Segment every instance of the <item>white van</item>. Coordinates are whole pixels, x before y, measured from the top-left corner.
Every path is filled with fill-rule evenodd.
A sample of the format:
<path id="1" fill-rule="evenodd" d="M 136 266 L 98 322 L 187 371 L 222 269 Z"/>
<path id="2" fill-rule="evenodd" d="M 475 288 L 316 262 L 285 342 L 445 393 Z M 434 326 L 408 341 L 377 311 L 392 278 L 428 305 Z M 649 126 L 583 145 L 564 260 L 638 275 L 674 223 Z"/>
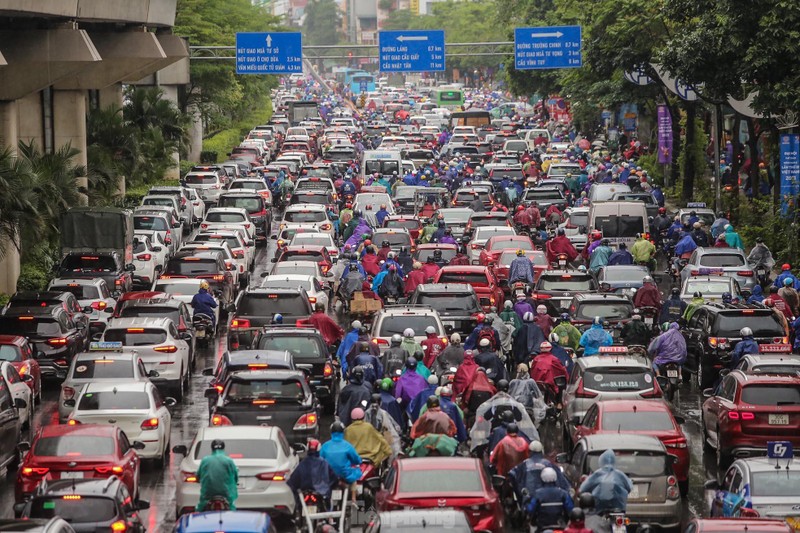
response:
<path id="1" fill-rule="evenodd" d="M 364 152 L 363 163 L 361 166 L 361 174 L 362 178 L 377 172 L 382 175 L 393 175 L 394 172 L 398 172 L 398 176 L 402 177 L 403 162 L 400 150 L 373 150 Z"/>
<path id="2" fill-rule="evenodd" d="M 543 128 L 541 129 L 535 129 L 527 130 L 524 139 L 528 144 L 530 150 L 533 150 L 535 147 L 535 140 L 539 137 L 540 133 L 546 139 L 549 144 L 551 137 L 549 130 Z"/>
<path id="3" fill-rule="evenodd" d="M 649 233 L 649 223 L 645 203 L 636 201 L 609 201 L 593 203 L 590 207 L 588 218 L 588 232 L 595 230 L 601 231 L 604 238 L 608 239 L 612 248 L 618 248 L 619 244 L 623 242 L 630 248 L 636 240 L 637 234 Z"/>

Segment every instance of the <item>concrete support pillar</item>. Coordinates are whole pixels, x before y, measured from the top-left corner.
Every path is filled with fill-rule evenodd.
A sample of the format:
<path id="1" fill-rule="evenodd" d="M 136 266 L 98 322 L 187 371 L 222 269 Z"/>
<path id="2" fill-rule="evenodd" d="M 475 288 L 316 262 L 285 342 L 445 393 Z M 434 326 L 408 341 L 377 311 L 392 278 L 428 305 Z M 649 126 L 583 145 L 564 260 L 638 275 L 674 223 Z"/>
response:
<path id="1" fill-rule="evenodd" d="M 112 105 L 121 109 L 123 106 L 123 92 L 121 83 L 117 83 L 107 87 L 99 89 L 98 93 L 99 95 L 99 105 L 102 110 Z"/>
<path id="2" fill-rule="evenodd" d="M 0 104 L 0 149 L 10 148 L 15 151 L 17 150 L 18 142 L 19 119 L 17 101 L 2 101 Z"/>
<path id="3" fill-rule="evenodd" d="M 178 150 L 175 150 L 172 155 L 174 166 L 166 171 L 165 176 L 166 179 L 176 180 L 176 181 L 180 179 L 180 154 Z M 161 85 L 160 88 L 163 92 L 165 99 L 170 101 L 178 108 L 180 108 L 178 100 L 178 87 L 175 85 Z"/>
<path id="4" fill-rule="evenodd" d="M 44 126 L 45 122 L 43 114 L 42 91 L 36 91 L 17 100 L 18 116 L 18 139 L 26 143 L 35 143 L 38 148 L 43 151 L 45 150 L 44 134 Z"/>
<path id="5" fill-rule="evenodd" d="M 54 148 L 57 149 L 68 144 L 79 151 L 74 162 L 85 167 L 87 163 L 86 98 L 86 91 L 80 90 L 54 90 L 53 95 L 54 142 Z M 78 188 L 88 188 L 88 177 L 81 177 L 76 180 Z"/>
<path id="6" fill-rule="evenodd" d="M 13 294 L 16 290 L 16 286 L 20 273 L 20 256 L 15 246 L 11 243 L 3 243 L 5 248 L 5 253 L 0 262 L 0 293 Z"/>

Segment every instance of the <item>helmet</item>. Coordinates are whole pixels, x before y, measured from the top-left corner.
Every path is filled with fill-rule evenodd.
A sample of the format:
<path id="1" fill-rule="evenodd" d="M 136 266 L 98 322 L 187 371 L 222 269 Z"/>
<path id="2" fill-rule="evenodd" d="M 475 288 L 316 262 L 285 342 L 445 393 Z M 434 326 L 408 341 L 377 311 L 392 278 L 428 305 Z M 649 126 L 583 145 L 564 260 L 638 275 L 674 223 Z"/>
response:
<path id="1" fill-rule="evenodd" d="M 536 309 L 537 314 L 545 314 L 547 313 L 547 309 L 545 305 L 541 304 L 537 306 Z"/>
<path id="2" fill-rule="evenodd" d="M 530 442 L 529 447 L 528 447 L 530 452 L 537 453 L 542 453 L 543 451 L 543 447 L 542 443 L 538 440 L 534 440 Z"/>
<path id="3" fill-rule="evenodd" d="M 426 334 L 435 334 L 436 332 L 435 328 L 432 326 L 428 326 L 425 331 Z"/>
<path id="4" fill-rule="evenodd" d="M 570 511 L 569 518 L 571 522 L 585 522 L 585 515 L 583 510 L 579 507 L 575 507 Z"/>
<path id="5" fill-rule="evenodd" d="M 363 420 L 365 415 L 364 411 L 361 407 L 357 407 L 353 409 L 352 409 L 350 414 L 351 420 Z"/>
<path id="6" fill-rule="evenodd" d="M 496 386 L 497 391 L 507 392 L 509 387 L 509 383 L 506 379 L 501 379 L 497 381 Z"/>
<path id="7" fill-rule="evenodd" d="M 509 409 L 505 409 L 499 413 L 499 418 L 501 423 L 509 423 L 515 421 L 515 417 L 513 412 Z"/>
<path id="8" fill-rule="evenodd" d="M 603 322 L 600 316 L 595 316 L 593 320 L 593 324 L 596 325 L 602 325 Z"/>
<path id="9" fill-rule="evenodd" d="M 485 321 L 486 317 L 484 313 L 478 313 L 476 316 L 476 322 L 478 323 L 482 323 Z"/>
<path id="10" fill-rule="evenodd" d="M 320 448 L 320 441 L 312 438 L 308 440 L 307 446 L 307 450 L 310 452 L 318 452 Z"/>
<path id="11" fill-rule="evenodd" d="M 658 214 L 666 214 L 666 208 L 662 207 L 661 206 L 658 210 Z"/>
<path id="12" fill-rule="evenodd" d="M 653 283 L 654 281 L 652 277 L 648 275 L 643 278 L 643 283 Z"/>
<path id="13" fill-rule="evenodd" d="M 381 243 L 381 247 L 388 247 L 390 246 L 390 242 L 387 240 L 383 240 Z"/>
<path id="14" fill-rule="evenodd" d="M 609 246 L 610 244 L 610 240 L 606 238 L 604 238 L 603 240 L 602 238 L 601 245 L 604 246 Z"/>
<path id="15" fill-rule="evenodd" d="M 519 433 L 519 427 L 517 423 L 515 422 L 509 422 L 506 427 L 506 432 L 511 435 L 515 435 Z"/>
<path id="16" fill-rule="evenodd" d="M 549 467 L 545 467 L 541 472 L 540 478 L 543 483 L 555 483 L 557 480 L 557 473 L 553 468 Z"/>
<path id="17" fill-rule="evenodd" d="M 525 209 L 523 205 L 519 205 L 516 207 L 516 211 L 519 212 L 524 210 Z"/>
<path id="18" fill-rule="evenodd" d="M 745 327 L 740 330 L 740 335 L 743 337 L 752 336 L 753 334 L 752 329 L 748 327 Z"/>
<path id="19" fill-rule="evenodd" d="M 724 292 L 723 294 L 722 292 L 721 298 L 723 302 L 727 303 L 731 302 L 732 298 L 732 296 L 730 292 Z"/>
<path id="20" fill-rule="evenodd" d="M 493 320 L 493 317 L 489 314 L 485 314 L 487 315 L 484 315 L 483 323 L 486 324 L 492 324 Z"/>
<path id="21" fill-rule="evenodd" d="M 417 365 L 417 360 L 413 357 L 409 357 L 406 361 L 405 365 L 407 369 L 416 369 Z"/>
<path id="22" fill-rule="evenodd" d="M 548 352 L 552 350 L 552 345 L 549 341 L 545 341 L 540 344 L 540 352 Z"/>
<path id="23" fill-rule="evenodd" d="M 402 338 L 400 334 L 393 334 L 390 340 L 391 345 L 394 346 L 398 346 L 402 343 Z"/>
<path id="24" fill-rule="evenodd" d="M 388 392 L 392 390 L 394 382 L 393 381 L 390 377 L 386 377 L 380 381 L 380 386 L 381 390 Z"/>
<path id="25" fill-rule="evenodd" d="M 680 292 L 680 289 L 676 287 L 673 287 L 671 290 L 671 294 L 674 298 L 675 297 L 679 296 Z"/>
<path id="26" fill-rule="evenodd" d="M 783 280 L 783 285 L 787 287 L 791 286 L 793 283 L 793 282 L 792 278 L 788 277 Z"/>
<path id="27" fill-rule="evenodd" d="M 403 337 L 406 338 L 413 338 L 415 335 L 415 333 L 413 329 L 411 328 L 405 328 L 403 332 Z"/>
<path id="28" fill-rule="evenodd" d="M 783 264 L 781 268 L 783 270 L 790 270 L 791 268 L 790 264 L 786 263 L 787 264 Z"/>
<path id="29" fill-rule="evenodd" d="M 283 318 L 282 314 L 278 313 L 276 313 L 273 317 L 272 322 L 276 324 L 282 324 L 283 322 Z"/>
<path id="30" fill-rule="evenodd" d="M 559 317 L 561 321 L 565 321 L 568 322 L 570 321 L 570 317 L 568 313 L 564 312 L 566 313 L 561 313 L 560 317 Z"/>
<path id="31" fill-rule="evenodd" d="M 525 251 L 521 249 L 517 249 L 516 251 L 516 255 L 519 257 L 525 256 L 524 255 Z"/>
<path id="32" fill-rule="evenodd" d="M 224 450 L 225 448 L 225 442 L 219 439 L 214 439 L 211 444 L 211 449 L 214 450 Z"/>
<path id="33" fill-rule="evenodd" d="M 364 242 L 364 247 L 372 245 L 372 243 L 371 239 L 365 239 Z"/>
<path id="34" fill-rule="evenodd" d="M 207 281 L 203 280 L 200 283 L 199 287 L 202 289 L 208 290 L 210 287 L 209 283 Z"/>
<path id="35" fill-rule="evenodd" d="M 702 298 L 702 293 L 698 291 L 697 290 L 694 294 L 693 292 L 693 298 Z"/>
<path id="36" fill-rule="evenodd" d="M 585 492 L 580 494 L 579 501 L 579 507 L 582 509 L 590 509 L 594 508 L 595 504 L 595 500 L 593 494 L 589 492 Z"/>
<path id="37" fill-rule="evenodd" d="M 523 318 L 523 322 L 531 322 L 534 320 L 534 316 L 532 312 L 528 311 L 529 312 L 525 312 L 522 318 Z"/>
<path id="38" fill-rule="evenodd" d="M 350 263 L 348 267 L 349 271 L 354 272 L 358 271 L 358 264 L 354 263 Z"/>
<path id="39" fill-rule="evenodd" d="M 549 342 L 552 344 L 558 344 L 560 339 L 559 335 L 552 331 L 548 337 Z M 540 348 L 541 350 L 541 345 Z"/>
<path id="40" fill-rule="evenodd" d="M 558 227 L 557 234 L 560 236 L 564 236 L 565 234 L 565 230 L 566 229 Z"/>
<path id="41" fill-rule="evenodd" d="M 440 407 L 440 401 L 438 396 L 434 395 L 430 395 L 427 399 L 426 404 L 428 409 Z"/>
<path id="42" fill-rule="evenodd" d="M 491 343 L 490 343 L 489 339 L 484 338 L 479 341 L 479 346 L 482 348 L 487 348 L 489 347 Z"/>
<path id="43" fill-rule="evenodd" d="M 344 424 L 340 421 L 336 421 L 331 424 L 330 428 L 330 432 L 333 433 L 343 433 L 345 428 Z"/>
<path id="44" fill-rule="evenodd" d="M 358 381 L 363 381 L 364 373 L 364 369 L 360 366 L 356 366 L 350 370 L 350 375 L 351 379 Z"/>
<path id="45" fill-rule="evenodd" d="M 362 323 L 358 320 L 355 320 L 351 322 L 351 327 L 354 329 L 359 329 L 362 327 Z"/>

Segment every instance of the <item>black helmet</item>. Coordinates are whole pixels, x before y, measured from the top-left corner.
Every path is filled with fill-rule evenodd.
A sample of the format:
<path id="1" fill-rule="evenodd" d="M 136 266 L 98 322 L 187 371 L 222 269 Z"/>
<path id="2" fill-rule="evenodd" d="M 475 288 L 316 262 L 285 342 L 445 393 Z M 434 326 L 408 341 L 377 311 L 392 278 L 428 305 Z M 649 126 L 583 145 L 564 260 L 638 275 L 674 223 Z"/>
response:
<path id="1" fill-rule="evenodd" d="M 499 379 L 496 384 L 496 388 L 498 392 L 508 392 L 509 387 L 509 383 L 508 381 L 504 379 Z"/>
<path id="2" fill-rule="evenodd" d="M 409 369 L 416 369 L 417 365 L 417 361 L 414 357 L 410 357 L 406 360 L 405 366 Z"/>
<path id="3" fill-rule="evenodd" d="M 438 396 L 434 395 L 430 395 L 427 400 L 427 408 L 429 409 L 437 407 L 441 406 L 440 405 L 440 401 Z"/>
<path id="4" fill-rule="evenodd" d="M 680 289 L 676 287 L 673 287 L 671 290 L 671 294 L 674 298 L 675 297 L 679 296 L 680 292 Z"/>
<path id="5" fill-rule="evenodd" d="M 368 342 L 363 341 L 359 343 L 359 351 L 363 353 L 364 352 L 368 352 L 370 351 L 370 347 Z M 363 325 L 361 329 L 365 330 L 365 327 L 364 329 Z"/>
<path id="6" fill-rule="evenodd" d="M 504 409 L 506 410 L 501 411 L 499 415 L 500 421 L 502 423 L 510 423 L 515 421 L 515 417 L 513 411 L 509 409 Z"/>
<path id="7" fill-rule="evenodd" d="M 319 311 L 323 311 L 325 310 L 325 306 L 323 303 L 319 302 L 315 304 L 315 310 Z"/>
<path id="8" fill-rule="evenodd" d="M 380 393 L 373 393 L 371 396 L 371 400 L 373 404 L 378 404 L 376 405 L 380 406 L 382 401 Z M 378 390 L 380 386 L 380 381 L 379 379 L 376 383 L 378 384 Z"/>
<path id="9" fill-rule="evenodd" d="M 601 245 L 605 246 L 609 246 L 610 244 L 610 243 L 609 239 L 602 239 L 601 241 Z"/>
<path id="10" fill-rule="evenodd" d="M 725 218 L 724 212 L 723 211 L 719 211 L 718 213 L 717 211 L 717 218 Z"/>
<path id="11" fill-rule="evenodd" d="M 354 272 L 354 271 L 358 271 L 358 264 L 354 263 L 350 263 L 348 269 L 349 267 L 349 271 Z"/>
<path id="12" fill-rule="evenodd" d="M 558 228 L 557 231 L 557 235 L 562 236 L 566 235 L 565 234 L 565 229 L 563 228 Z"/>
<path id="13" fill-rule="evenodd" d="M 570 521 L 577 522 L 581 522 L 585 521 L 585 515 L 583 509 L 579 507 L 574 507 L 572 511 L 570 512 L 569 517 Z"/>
<path id="14" fill-rule="evenodd" d="M 515 422 L 509 422 L 506 426 L 506 430 L 507 434 L 514 435 L 518 434 L 519 432 L 519 427 L 517 423 Z"/>
<path id="15" fill-rule="evenodd" d="M 442 251 L 437 249 L 433 251 L 433 258 L 438 261 L 442 259 Z"/>
<path id="16" fill-rule="evenodd" d="M 400 249 L 400 253 L 404 253 L 408 252 L 408 246 L 401 246 Z"/>
<path id="17" fill-rule="evenodd" d="M 364 370 L 362 366 L 357 366 L 350 370 L 350 374 L 351 380 L 356 381 L 360 383 L 363 382 L 364 374 Z"/>
<path id="18" fill-rule="evenodd" d="M 439 228 L 444 228 L 446 225 L 444 220 L 439 220 L 437 225 L 438 225 Z"/>
<path id="19" fill-rule="evenodd" d="M 388 247 L 390 246 L 390 242 L 387 240 L 383 240 L 381 243 L 381 247 Z"/>
<path id="20" fill-rule="evenodd" d="M 356 218 L 360 218 L 362 217 L 362 213 L 361 210 L 354 210 L 353 213 L 353 217 Z"/>
<path id="21" fill-rule="evenodd" d="M 588 492 L 580 493 L 579 502 L 579 507 L 582 509 L 590 509 L 594 508 L 595 504 L 595 500 L 593 494 Z"/>
<path id="22" fill-rule="evenodd" d="M 336 421 L 331 424 L 330 428 L 330 432 L 333 433 L 343 433 L 345 429 L 345 427 L 343 423 L 339 421 Z"/>
<path id="23" fill-rule="evenodd" d="M 225 448 L 225 442 L 219 439 L 214 439 L 211 444 L 211 449 L 214 450 L 224 450 Z"/>

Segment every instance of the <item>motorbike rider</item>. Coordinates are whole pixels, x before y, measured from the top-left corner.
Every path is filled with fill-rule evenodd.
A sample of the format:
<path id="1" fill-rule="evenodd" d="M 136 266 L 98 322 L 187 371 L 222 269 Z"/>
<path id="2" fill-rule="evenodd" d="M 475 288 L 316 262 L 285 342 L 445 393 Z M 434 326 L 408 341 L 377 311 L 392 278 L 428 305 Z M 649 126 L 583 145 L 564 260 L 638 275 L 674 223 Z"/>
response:
<path id="1" fill-rule="evenodd" d="M 800 281 L 791 271 L 791 264 L 786 263 L 781 266 L 781 272 L 776 278 L 773 283 L 773 287 L 779 288 L 784 286 L 784 279 L 792 279 L 792 286 L 796 289 L 800 290 Z"/>
<path id="2" fill-rule="evenodd" d="M 541 304 L 536 307 L 536 314 L 534 318 L 534 322 L 538 325 L 542 332 L 545 337 L 549 336 L 552 330 L 553 324 L 553 320 L 547 312 L 547 306 Z"/>
<path id="3" fill-rule="evenodd" d="M 211 319 L 212 329 L 216 327 L 216 322 L 214 310 L 218 305 L 215 299 L 209 292 L 210 285 L 207 281 L 202 280 L 199 285 L 198 292 L 193 296 L 190 304 L 193 309 L 195 314 L 205 314 Z"/>
<path id="4" fill-rule="evenodd" d="M 513 221 L 516 227 L 521 230 L 529 231 L 532 224 L 530 216 L 524 205 L 519 204 L 516 208 L 513 218 Z"/>
<path id="5" fill-rule="evenodd" d="M 509 300 L 504 300 L 504 307 L 503 311 L 499 313 L 499 317 L 510 330 L 512 333 L 517 331 L 522 325 L 522 321 L 518 314 L 513 309 L 513 303 Z"/>
<path id="6" fill-rule="evenodd" d="M 633 489 L 633 484 L 626 474 L 615 468 L 616 458 L 614 451 L 610 449 L 602 453 L 599 459 L 600 467 L 587 478 L 581 485 L 579 489 L 580 493 L 588 492 L 592 494 L 595 504 L 595 510 L 598 514 L 611 511 L 626 511 L 628 495 Z"/>
<path id="7" fill-rule="evenodd" d="M 527 363 L 531 355 L 539 353 L 541 343 L 546 341 L 546 337 L 534 319 L 533 312 L 527 312 L 523 317 L 523 324 L 517 332 L 514 338 L 512 346 L 512 353 L 515 364 Z"/>
<path id="8" fill-rule="evenodd" d="M 393 334 L 390 340 L 390 345 L 388 349 L 386 349 L 382 355 L 384 361 L 385 371 L 386 375 L 390 377 L 395 375 L 395 371 L 402 370 L 404 364 L 410 355 L 401 345 L 402 341 L 402 336 L 399 334 Z"/>
<path id="9" fill-rule="evenodd" d="M 230 510 L 235 510 L 235 502 L 238 497 L 238 468 L 232 459 L 225 454 L 225 442 L 215 438 L 211 444 L 212 453 L 205 456 L 201 461 L 197 471 L 197 478 L 200 484 L 199 498 L 196 507 L 197 512 L 203 511 L 210 500 L 216 497 L 221 497 L 226 501 Z"/>
<path id="10" fill-rule="evenodd" d="M 568 313 L 564 312 L 558 317 L 558 323 L 553 330 L 552 333 L 557 334 L 562 345 L 570 348 L 573 350 L 577 350 L 579 346 L 581 336 L 581 332 L 570 322 L 570 317 Z"/>
<path id="11" fill-rule="evenodd" d="M 475 356 L 475 362 L 481 367 L 485 369 L 487 377 L 491 380 L 496 382 L 501 379 L 505 379 L 505 367 L 502 361 L 492 347 L 491 342 L 488 338 L 481 338 L 478 344 L 478 352 Z"/>
<path id="12" fill-rule="evenodd" d="M 725 227 L 725 233 L 724 231 L 725 240 L 729 247 L 744 250 L 744 245 L 742 239 L 731 224 L 727 224 Z"/>
<path id="13" fill-rule="evenodd" d="M 570 263 L 574 261 L 579 255 L 579 254 L 566 235 L 564 228 L 558 228 L 556 237 L 546 242 L 546 252 L 547 260 L 552 263 L 557 262 L 558 255 L 563 254 L 567 256 L 567 261 Z"/>
<path id="14" fill-rule="evenodd" d="M 436 375 L 432 374 L 427 379 L 427 387 L 418 393 L 412 400 L 407 409 L 407 413 L 410 421 L 415 422 L 419 417 L 424 406 L 431 395 L 434 395 L 439 387 L 439 381 Z"/>
<path id="15" fill-rule="evenodd" d="M 397 401 L 393 393 L 393 389 L 395 384 L 391 377 L 385 377 L 380 383 L 378 388 L 381 400 L 381 409 L 388 413 L 397 424 L 399 427 L 403 427 L 404 421 L 402 408 Z"/>
<path id="16" fill-rule="evenodd" d="M 346 425 L 350 423 L 350 414 L 354 407 L 364 407 L 368 406 L 371 398 L 371 383 L 364 383 L 364 370 L 359 367 L 354 367 L 350 373 L 348 384 L 340 390 L 337 406 L 337 415 L 340 421 Z"/>
<path id="17" fill-rule="evenodd" d="M 789 278 L 784 278 L 783 282 L 784 286 L 778 290 L 777 294 L 785 300 L 788 308 L 791 312 L 792 317 L 800 316 L 800 295 L 797 290 L 792 287 L 792 280 Z"/>
<path id="18" fill-rule="evenodd" d="M 347 374 L 347 356 L 358 341 L 362 324 L 358 319 L 351 322 L 351 329 L 345 335 L 340 344 L 336 354 L 341 366 L 343 375 Z"/>
<path id="19" fill-rule="evenodd" d="M 609 346 L 613 345 L 613 336 L 603 328 L 603 322 L 600 316 L 596 316 L 593 320 L 592 326 L 582 334 L 579 344 L 584 348 L 584 356 L 595 355 L 599 353 L 599 348 L 603 346 Z"/>
<path id="20" fill-rule="evenodd" d="M 414 423 L 411 429 L 410 435 L 413 440 L 428 434 L 442 434 L 454 438 L 457 432 L 456 425 L 449 415 L 441 410 L 440 402 L 440 398 L 434 394 L 428 397 L 426 404 L 426 409 Z"/>
<path id="21" fill-rule="evenodd" d="M 524 499 L 522 492 L 524 488 L 529 495 L 534 494 L 538 488 L 542 487 L 541 474 L 544 468 L 551 468 L 555 470 L 557 477 L 556 483 L 558 487 L 568 491 L 571 489 L 570 483 L 561 470 L 545 457 L 542 443 L 537 439 L 531 441 L 529 445 L 529 457 L 510 471 L 509 476 L 519 501 L 523 501 Z"/>
<path id="22" fill-rule="evenodd" d="M 682 317 L 688 304 L 680 298 L 680 289 L 676 287 L 673 287 L 670 293 L 670 297 L 662 305 L 658 320 L 658 323 L 671 322 L 675 322 Z"/>
<path id="23" fill-rule="evenodd" d="M 489 458 L 489 462 L 494 468 L 497 475 L 506 476 L 515 467 L 526 459 L 529 454 L 529 444 L 528 440 L 519 435 L 519 428 L 516 422 L 509 422 L 506 426 L 506 435 L 492 448 Z"/>
<path id="24" fill-rule="evenodd" d="M 591 252 L 589 264 L 589 270 L 596 275 L 600 268 L 604 267 L 607 265 L 613 251 L 610 246 L 610 240 L 603 238 L 599 246 L 598 246 Z"/>
<path id="25" fill-rule="evenodd" d="M 711 226 L 710 231 L 712 238 L 716 240 L 719 236 L 724 233 L 725 226 L 729 225 L 730 221 L 726 218 L 724 213 L 720 210 L 717 214 L 717 217 L 714 221 Z"/>
<path id="26" fill-rule="evenodd" d="M 544 531 L 548 529 L 562 529 L 570 513 L 575 507 L 569 492 L 557 486 L 558 475 L 552 467 L 545 467 L 541 472 L 542 487 L 536 490 L 525 509 L 537 526 L 537 531 Z"/>
<path id="27" fill-rule="evenodd" d="M 375 216 L 377 227 L 382 227 L 385 219 L 389 214 L 386 204 L 381 204 L 379 210 L 375 212 Z"/>
<path id="28" fill-rule="evenodd" d="M 455 332 L 451 336 L 448 345 L 440 353 L 437 357 L 433 369 L 436 374 L 440 375 L 448 371 L 452 368 L 458 368 L 464 360 L 464 348 L 461 342 L 461 337 L 459 333 Z"/>
<path id="29" fill-rule="evenodd" d="M 320 450 L 320 456 L 329 463 L 338 477 L 350 485 L 351 499 L 352 503 L 356 501 L 356 495 L 355 484 L 361 477 L 361 468 L 362 460 L 352 445 L 344 439 L 345 425 L 339 421 L 335 421 L 330 425 L 331 439 L 323 444 Z"/>
<path id="30" fill-rule="evenodd" d="M 392 451 L 391 458 L 395 458 L 402 451 L 401 434 L 401 422 L 397 422 L 391 414 L 383 407 L 384 403 L 381 392 L 373 392 L 371 405 L 365 411 L 364 421 L 373 426 L 384 438 L 389 445 Z M 390 406 L 400 409 L 396 402 L 390 400 Z M 400 418 L 402 419 L 402 413 Z"/>
<path id="31" fill-rule="evenodd" d="M 427 278 L 425 273 L 422 269 L 422 263 L 415 261 L 413 264 L 413 268 L 407 276 L 405 283 L 405 295 L 409 296 L 413 293 L 417 286 L 426 282 Z"/>
<path id="32" fill-rule="evenodd" d="M 667 330 L 653 339 L 648 347 L 648 353 L 653 359 L 652 367 L 658 375 L 660 371 L 661 366 L 672 363 L 682 367 L 687 359 L 687 348 L 685 339 L 681 333 L 678 323 L 674 322 L 669 325 Z"/>
<path id="33" fill-rule="evenodd" d="M 625 341 L 626 345 L 634 345 L 647 346 L 650 340 L 651 332 L 651 328 L 646 325 L 642 320 L 643 319 L 636 308 L 632 317 L 632 320 L 624 325 L 621 332 L 621 338 Z"/>
<path id="34" fill-rule="evenodd" d="M 364 409 L 360 407 L 355 407 L 350 414 L 351 423 L 347 425 L 344 434 L 344 439 L 353 446 L 360 457 L 371 462 L 375 465 L 380 465 L 393 454 L 390 446 L 384 437 L 372 424 L 365 421 L 365 413 Z"/>
<path id="35" fill-rule="evenodd" d="M 655 315 L 659 315 L 662 305 L 661 298 L 661 294 L 654 280 L 651 276 L 646 276 L 642 279 L 643 283 L 642 287 L 637 290 L 634 296 L 633 301 L 634 306 L 641 309 L 647 307 L 656 309 Z"/>
<path id="36" fill-rule="evenodd" d="M 765 300 L 765 304 L 770 301 L 773 308 L 783 314 L 786 320 L 791 320 L 792 314 L 789 304 L 779 293 L 778 288 L 772 285 L 769 289 L 769 296 Z"/>
<path id="37" fill-rule="evenodd" d="M 636 264 L 647 266 L 650 272 L 654 271 L 656 267 L 655 255 L 656 251 L 655 245 L 647 239 L 641 234 L 637 234 L 636 240 L 630 250 L 632 256 Z"/>
<path id="38" fill-rule="evenodd" d="M 512 398 L 529 410 L 535 408 L 537 403 L 541 403 L 543 400 L 542 392 L 537 385 L 535 380 L 531 377 L 528 364 L 523 363 L 519 363 L 516 369 L 516 376 L 509 382 L 508 393 Z"/>
<path id="39" fill-rule="evenodd" d="M 478 366 L 474 359 L 474 355 L 472 350 L 464 350 L 464 358 L 462 362 L 458 367 L 452 383 L 453 391 L 456 396 L 461 396 L 467 389 L 470 383 L 473 382 Z"/>
<path id="40" fill-rule="evenodd" d="M 542 383 L 546 388 L 550 398 L 555 402 L 559 395 L 559 389 L 555 382 L 555 378 L 560 377 L 568 378 L 567 370 L 561 361 L 551 353 L 552 345 L 549 341 L 541 342 L 539 354 L 532 359 L 530 372 L 532 378 L 538 383 Z"/>
<path id="41" fill-rule="evenodd" d="M 663 206 L 658 209 L 658 213 L 651 224 L 651 228 L 652 227 L 656 236 L 659 241 L 659 244 L 662 237 L 662 233 L 665 233 L 673 221 L 666 215 L 666 210 Z"/>
<path id="42" fill-rule="evenodd" d="M 405 411 L 413 400 L 421 391 L 427 387 L 427 379 L 417 372 L 418 360 L 412 356 L 407 359 L 405 365 L 405 370 L 397 381 L 395 388 L 395 396 L 398 402 Z"/>
<path id="43" fill-rule="evenodd" d="M 567 370 L 568 375 L 571 374 L 574 364 L 574 363 L 570 355 L 562 345 L 561 340 L 557 334 L 553 332 L 548 336 L 548 341 L 552 344 L 551 353 L 558 358 Z"/>
<path id="44" fill-rule="evenodd" d="M 768 280 L 771 271 L 775 264 L 775 262 L 770 250 L 763 242 L 762 237 L 757 237 L 755 245 L 747 256 L 747 262 L 755 271 L 762 268 L 766 270 L 766 279 Z"/>
<path id="45" fill-rule="evenodd" d="M 414 356 L 418 352 L 424 352 L 422 346 L 415 339 L 415 331 L 411 328 L 405 328 L 403 332 L 403 337 L 400 346 L 407 352 L 409 356 Z"/>
<path id="46" fill-rule="evenodd" d="M 404 295 L 404 283 L 402 277 L 398 274 L 396 265 L 390 264 L 386 275 L 379 286 L 377 293 L 384 301 L 388 298 L 398 299 Z"/>
<path id="47" fill-rule="evenodd" d="M 344 335 L 344 330 L 330 316 L 325 313 L 325 305 L 319 302 L 315 304 L 315 312 L 309 317 L 308 322 L 319 331 L 328 346 L 332 346 L 342 340 Z"/>
<path id="48" fill-rule="evenodd" d="M 509 267 L 509 273 L 508 280 L 509 286 L 516 282 L 521 281 L 533 286 L 535 278 L 535 273 L 533 264 L 529 258 L 525 256 L 525 251 L 521 249 L 516 249 L 516 256 L 512 261 Z"/>
<path id="49" fill-rule="evenodd" d="M 748 327 L 743 327 L 740 332 L 742 339 L 739 341 L 731 352 L 731 360 L 728 368 L 734 369 L 738 364 L 742 356 L 749 354 L 756 354 L 760 353 L 760 346 L 754 338 L 752 329 Z"/>
<path id="50" fill-rule="evenodd" d="M 477 314 L 477 325 L 468 337 L 464 344 L 464 349 L 473 349 L 479 346 L 480 340 L 485 339 L 489 340 L 491 349 L 495 350 L 499 350 L 501 346 L 501 340 L 499 332 L 493 326 L 493 318 L 482 313 Z"/>
<path id="51" fill-rule="evenodd" d="M 690 234 L 693 240 L 694 240 L 698 247 L 707 247 L 710 245 L 709 238 L 708 234 L 702 229 L 702 221 L 697 221 L 692 224 L 692 230 Z"/>
<path id="52" fill-rule="evenodd" d="M 516 296 L 516 302 L 513 307 L 513 309 L 524 322 L 524 317 L 527 313 L 531 313 L 533 316 L 534 309 L 532 305 L 528 300 L 524 293 L 518 293 Z"/>
<path id="53" fill-rule="evenodd" d="M 425 366 L 432 370 L 435 362 L 440 354 L 446 347 L 446 339 L 442 339 L 437 335 L 436 330 L 433 326 L 428 326 L 425 331 L 427 337 L 420 343 L 425 354 L 423 362 Z"/>
<path id="54" fill-rule="evenodd" d="M 286 482 L 294 494 L 296 506 L 300 507 L 299 494 L 304 491 L 311 491 L 322 496 L 326 511 L 330 509 L 330 500 L 333 487 L 338 483 L 339 479 L 332 467 L 326 460 L 320 457 L 320 441 L 312 438 L 308 440 L 306 456 L 299 463 Z"/>
<path id="55" fill-rule="evenodd" d="M 614 251 L 611 255 L 608 260 L 608 266 L 623 265 L 632 265 L 634 261 L 632 254 L 628 251 L 626 243 L 623 242 L 619 244 L 618 250 Z"/>
<path id="56" fill-rule="evenodd" d="M 357 352 L 350 365 L 354 368 L 360 367 L 363 371 L 365 384 L 373 383 L 378 380 L 382 379 L 384 375 L 384 369 L 380 359 L 371 353 L 371 347 L 369 342 L 359 342 Z"/>

